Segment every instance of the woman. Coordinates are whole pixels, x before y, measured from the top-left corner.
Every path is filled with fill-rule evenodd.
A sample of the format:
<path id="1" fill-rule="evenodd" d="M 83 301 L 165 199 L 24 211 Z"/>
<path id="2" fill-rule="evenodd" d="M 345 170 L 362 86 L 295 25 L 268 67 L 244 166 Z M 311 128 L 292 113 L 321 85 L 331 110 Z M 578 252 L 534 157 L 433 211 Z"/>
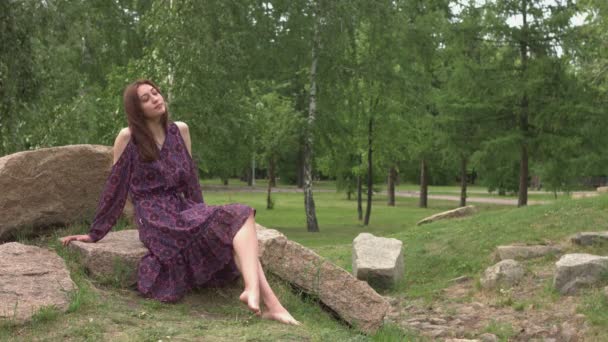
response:
<path id="1" fill-rule="evenodd" d="M 220 286 L 236 279 L 241 274 L 246 288 L 238 298 L 256 315 L 288 324 L 300 325 L 281 304 L 269 285 L 258 258 L 258 245 L 254 219 L 255 209 L 241 204 L 231 204 L 220 206 L 209 206 L 204 203 L 198 177 L 198 168 L 191 156 L 191 142 L 188 127 L 184 122 L 171 122 L 163 97 L 155 84 L 147 80 L 139 80 L 128 86 L 124 93 L 124 103 L 129 127 L 121 130 L 114 143 L 114 163 L 103 190 L 89 234 L 66 236 L 61 239 L 63 245 L 68 245 L 71 241 L 96 242 L 103 238 L 115 224 L 123 209 L 129 192 L 134 205 L 140 239 L 149 251 L 141 260 L 138 267 L 138 290 L 145 296 L 171 303 L 182 298 L 187 291 L 200 286 Z M 260 300 L 265 304 L 266 309 L 262 314 Z"/>

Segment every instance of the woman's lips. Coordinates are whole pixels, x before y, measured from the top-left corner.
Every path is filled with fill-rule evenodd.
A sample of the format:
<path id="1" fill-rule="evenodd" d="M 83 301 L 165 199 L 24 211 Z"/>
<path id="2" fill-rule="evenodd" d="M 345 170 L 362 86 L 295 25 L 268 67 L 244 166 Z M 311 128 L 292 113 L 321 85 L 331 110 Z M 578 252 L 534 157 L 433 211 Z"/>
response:
<path id="1" fill-rule="evenodd" d="M 162 103 L 154 107 L 155 109 L 160 110 L 163 106 L 165 104 Z"/>

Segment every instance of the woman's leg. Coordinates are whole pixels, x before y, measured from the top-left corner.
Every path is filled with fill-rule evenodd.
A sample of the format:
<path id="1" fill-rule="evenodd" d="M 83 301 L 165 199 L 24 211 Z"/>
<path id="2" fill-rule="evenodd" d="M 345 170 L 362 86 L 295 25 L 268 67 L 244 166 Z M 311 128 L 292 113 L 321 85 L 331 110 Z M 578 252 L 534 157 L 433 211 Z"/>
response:
<path id="1" fill-rule="evenodd" d="M 300 325 L 300 322 L 294 319 L 291 315 L 282 305 L 271 288 L 266 278 L 261 264 L 258 259 L 258 276 L 260 283 L 260 292 L 264 303 L 267 309 L 261 316 L 265 318 L 279 321 L 283 323 L 289 324 Z"/>
<path id="2" fill-rule="evenodd" d="M 267 281 L 262 267 L 258 257 L 258 245 L 257 234 L 255 230 L 255 221 L 252 214 L 241 229 L 236 235 L 233 242 L 235 255 L 235 262 L 242 275 L 245 282 L 245 290 L 239 297 L 241 301 L 248 305 L 249 308 L 257 314 L 261 313 L 259 306 L 259 296 L 261 295 L 263 301 L 267 309 L 262 316 L 265 318 L 279 321 L 283 323 L 299 325 L 300 323 L 292 317 L 286 309 L 281 304 Z M 258 304 L 252 308 L 252 304 L 254 297 L 254 291 L 258 291 L 256 298 Z M 250 284 L 257 279 L 257 290 Z M 255 273 L 255 276 L 251 274 L 253 269 Z M 245 263 L 244 261 L 254 261 Z M 242 230 L 245 233 L 241 234 Z"/>
<path id="3" fill-rule="evenodd" d="M 261 314 L 260 307 L 260 288 L 258 266 L 258 245 L 253 214 L 252 213 L 241 229 L 238 231 L 233 240 L 234 253 L 236 263 L 243 277 L 245 288 L 239 299 L 246 304 L 247 304 L 250 310 L 257 314 Z"/>

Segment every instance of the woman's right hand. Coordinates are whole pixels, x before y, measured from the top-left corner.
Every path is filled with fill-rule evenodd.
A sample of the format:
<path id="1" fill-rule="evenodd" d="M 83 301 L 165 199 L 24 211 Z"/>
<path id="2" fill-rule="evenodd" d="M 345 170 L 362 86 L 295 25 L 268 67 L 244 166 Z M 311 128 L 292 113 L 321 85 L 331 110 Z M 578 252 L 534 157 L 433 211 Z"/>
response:
<path id="1" fill-rule="evenodd" d="M 70 235 L 72 236 L 67 236 L 60 239 L 61 242 L 63 246 L 67 246 L 71 241 L 80 241 L 89 243 L 93 242 L 93 241 L 89 235 Z"/>

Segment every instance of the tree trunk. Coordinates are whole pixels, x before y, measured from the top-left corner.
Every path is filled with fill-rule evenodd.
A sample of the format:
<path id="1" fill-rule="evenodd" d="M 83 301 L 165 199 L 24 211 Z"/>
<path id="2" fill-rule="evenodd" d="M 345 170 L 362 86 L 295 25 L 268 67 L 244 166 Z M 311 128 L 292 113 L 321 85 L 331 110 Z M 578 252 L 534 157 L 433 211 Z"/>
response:
<path id="1" fill-rule="evenodd" d="M 275 158 L 274 156 L 270 158 L 268 170 L 269 185 L 272 187 L 276 187 L 276 156 Z"/>
<path id="2" fill-rule="evenodd" d="M 274 157 L 271 157 L 269 161 L 268 170 L 268 175 L 269 181 L 268 179 L 267 196 L 267 209 L 273 209 L 274 205 L 274 203 L 271 196 L 272 188 L 272 187 L 276 186 L 274 181 L 275 175 L 275 161 Z"/>
<path id="3" fill-rule="evenodd" d="M 466 206 L 467 188 L 467 159 L 464 154 L 462 155 L 461 156 L 461 187 L 460 202 L 460 206 L 462 207 Z"/>
<path id="4" fill-rule="evenodd" d="M 222 182 L 224 186 L 228 186 L 229 184 L 229 179 L 227 178 L 222 178 Z"/>
<path id="5" fill-rule="evenodd" d="M 388 205 L 391 206 L 395 206 L 395 184 L 397 176 L 397 171 L 395 166 L 394 165 L 389 168 L 388 179 Z"/>
<path id="6" fill-rule="evenodd" d="M 298 188 L 303 189 L 304 185 L 304 155 L 303 150 L 301 147 L 298 153 L 296 165 L 296 184 Z M 305 141 L 302 141 L 302 146 L 304 142 Z"/>
<path id="7" fill-rule="evenodd" d="M 305 205 L 305 209 L 307 224 L 307 232 L 319 232 L 319 229 L 316 214 L 312 188 L 312 159 L 313 153 L 313 132 L 312 132 L 316 114 L 316 81 L 317 77 L 318 49 L 319 38 L 318 25 L 318 16 L 316 12 L 317 8 L 315 8 L 312 49 L 312 62 L 310 72 L 310 92 L 309 109 L 305 132 L 304 155 L 304 183 Z"/>
<path id="8" fill-rule="evenodd" d="M 527 194 L 528 174 L 529 169 L 528 166 L 528 154 L 527 147 L 524 142 L 521 147 L 520 172 L 519 186 L 518 203 L 518 207 L 525 206 L 527 205 L 528 193 Z"/>
<path id="9" fill-rule="evenodd" d="M 425 208 L 427 207 L 428 199 L 428 168 L 426 164 L 426 160 L 423 158 L 421 161 L 420 185 L 420 192 L 419 207 Z"/>
<path id="10" fill-rule="evenodd" d="M 373 139 L 372 141 L 373 125 L 373 119 L 370 117 L 368 124 L 368 163 L 367 167 L 368 171 L 367 192 L 367 204 L 364 222 L 364 226 L 368 226 L 371 214 L 372 201 L 373 191 L 373 185 L 372 162 L 372 145 Z"/>
<path id="11" fill-rule="evenodd" d="M 519 121 L 519 127 L 522 133 L 523 139 L 521 147 L 519 181 L 518 200 L 518 207 L 525 206 L 527 205 L 528 190 L 528 175 L 529 171 L 528 164 L 528 150 L 527 146 L 528 128 L 528 99 L 525 89 L 521 101 L 521 109 Z M 522 2 L 522 34 L 520 42 L 520 54 L 522 65 L 522 86 L 526 81 L 527 70 L 528 62 L 528 57 L 527 53 L 528 49 L 527 34 L 528 26 L 526 1 Z"/>
<path id="12" fill-rule="evenodd" d="M 362 202 L 362 179 L 361 175 L 357 175 L 357 204 L 358 220 L 362 220 L 363 219 Z"/>

